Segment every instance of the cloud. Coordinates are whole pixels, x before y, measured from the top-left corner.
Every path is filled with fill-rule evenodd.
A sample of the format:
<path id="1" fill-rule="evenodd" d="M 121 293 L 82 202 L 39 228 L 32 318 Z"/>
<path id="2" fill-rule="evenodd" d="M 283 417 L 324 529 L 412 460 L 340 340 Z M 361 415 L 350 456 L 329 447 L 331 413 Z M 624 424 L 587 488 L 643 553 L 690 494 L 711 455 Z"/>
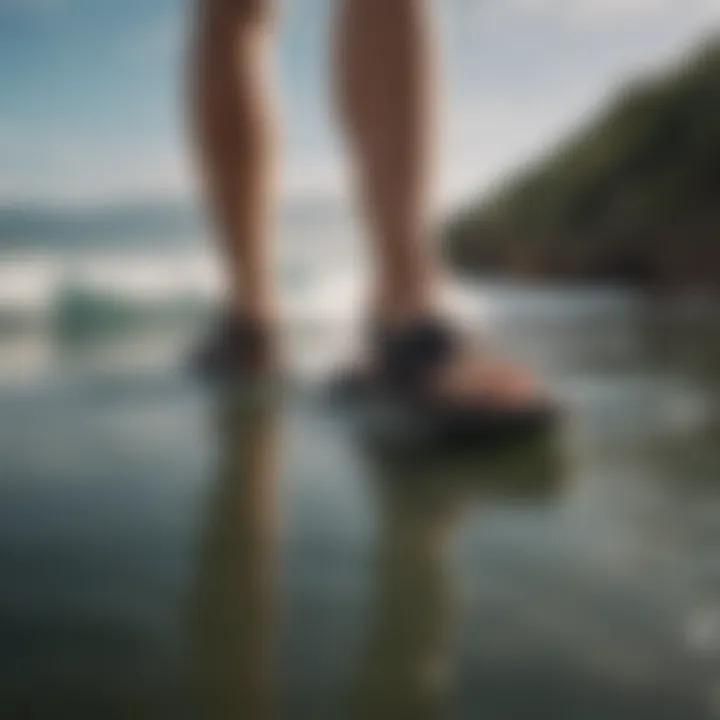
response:
<path id="1" fill-rule="evenodd" d="M 706 17 L 718 17 L 718 6 L 717 0 L 510 0 L 505 7 L 514 12 L 521 12 L 532 15 L 541 15 L 567 19 L 591 21 L 608 20 L 614 21 L 646 19 L 661 19 L 680 14 L 689 15 L 702 15 Z"/>
<path id="2" fill-rule="evenodd" d="M 531 12 L 575 15 L 582 16 L 624 16 L 653 14 L 667 10 L 675 4 L 674 0 L 515 0 L 514 6 Z"/>

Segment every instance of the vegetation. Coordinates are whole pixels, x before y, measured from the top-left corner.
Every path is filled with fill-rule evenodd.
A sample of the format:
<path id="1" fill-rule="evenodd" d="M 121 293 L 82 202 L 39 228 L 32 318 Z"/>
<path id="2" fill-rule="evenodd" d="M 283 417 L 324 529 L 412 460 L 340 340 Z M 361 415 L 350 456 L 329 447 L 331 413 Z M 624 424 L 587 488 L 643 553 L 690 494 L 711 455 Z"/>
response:
<path id="1" fill-rule="evenodd" d="M 468 272 L 511 273 L 523 276 L 606 280 L 681 287 L 696 286 L 720 288 L 720 41 L 713 41 L 671 74 L 655 77 L 627 89 L 605 113 L 524 174 L 485 201 L 460 211 L 448 224 L 446 249 L 457 267 Z"/>

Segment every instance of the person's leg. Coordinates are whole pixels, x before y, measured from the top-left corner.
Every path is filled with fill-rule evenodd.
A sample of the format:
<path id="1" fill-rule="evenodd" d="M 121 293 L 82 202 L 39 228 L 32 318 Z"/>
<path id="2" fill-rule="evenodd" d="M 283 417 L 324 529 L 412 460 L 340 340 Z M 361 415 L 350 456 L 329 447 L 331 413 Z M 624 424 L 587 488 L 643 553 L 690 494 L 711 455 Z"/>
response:
<path id="1" fill-rule="evenodd" d="M 229 283 L 228 311 L 231 315 L 263 325 L 275 316 L 272 282 L 270 233 L 274 210 L 275 188 L 274 147 L 275 123 L 271 71 L 271 51 L 273 27 L 273 0 L 199 0 L 199 13 L 191 80 L 196 136 L 207 199 L 224 251 Z"/>
<path id="2" fill-rule="evenodd" d="M 376 280 L 374 313 L 389 322 L 399 322 L 430 311 L 435 301 L 435 265 L 430 235 L 434 123 L 433 110 L 436 106 L 433 90 L 434 52 L 426 0 L 345 0 L 339 16 L 337 51 L 337 91 L 339 110 L 347 131 L 358 175 L 357 179 L 372 238 Z"/>
<path id="3" fill-rule="evenodd" d="M 337 56 L 339 109 L 348 134 L 375 251 L 375 305 L 369 310 L 375 324 L 387 329 L 410 328 L 433 317 L 438 310 L 439 270 L 431 235 L 435 140 L 435 109 L 438 103 L 435 91 L 436 61 L 428 0 L 345 0 L 339 18 Z M 432 384 L 442 392 L 464 400 L 470 396 L 521 404 L 537 391 L 533 379 L 520 369 L 479 360 L 475 353 L 448 352 L 441 363 L 429 358 L 435 370 Z M 427 333 L 409 356 L 427 353 Z"/>

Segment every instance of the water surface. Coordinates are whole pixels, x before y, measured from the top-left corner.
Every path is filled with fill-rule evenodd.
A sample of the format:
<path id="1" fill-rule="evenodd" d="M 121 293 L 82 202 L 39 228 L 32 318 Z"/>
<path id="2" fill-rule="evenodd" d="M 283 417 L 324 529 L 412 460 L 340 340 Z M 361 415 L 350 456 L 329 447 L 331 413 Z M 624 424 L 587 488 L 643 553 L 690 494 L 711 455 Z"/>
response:
<path id="1" fill-rule="evenodd" d="M 414 458 L 383 453 L 323 403 L 314 378 L 297 369 L 292 387 L 273 403 L 211 395 L 182 373 L 179 351 L 193 334 L 182 328 L 124 326 L 111 332 L 64 336 L 41 328 L 3 336 L 0 400 L 0 699 L 7 718 L 534 718 L 699 719 L 720 717 L 720 444 L 718 323 L 708 307 L 664 308 L 618 290 L 555 289 L 538 291 L 486 286 L 474 289 L 483 312 L 475 326 L 488 342 L 542 368 L 573 413 L 557 442 Z M 303 327 L 291 336 L 296 358 L 330 344 L 333 334 Z"/>

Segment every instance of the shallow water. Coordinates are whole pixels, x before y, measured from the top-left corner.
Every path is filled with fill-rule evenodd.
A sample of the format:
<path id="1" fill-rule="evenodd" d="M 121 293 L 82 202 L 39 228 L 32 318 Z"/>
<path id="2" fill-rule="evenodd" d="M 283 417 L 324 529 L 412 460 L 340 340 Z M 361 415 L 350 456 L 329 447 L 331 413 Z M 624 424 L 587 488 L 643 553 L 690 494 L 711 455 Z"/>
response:
<path id="1" fill-rule="evenodd" d="M 394 456 L 373 446 L 348 419 L 330 409 L 301 361 L 290 389 L 272 402 L 209 395 L 184 376 L 176 361 L 189 333 L 135 329 L 70 341 L 40 331 L 3 340 L 0 391 L 0 706 L 6 718 L 504 718 L 682 720 L 720 717 L 720 324 L 708 308 L 660 308 L 621 292 L 560 289 L 538 292 L 489 286 L 480 292 L 485 340 L 541 367 L 572 412 L 555 442 L 464 453 Z M 302 328 L 291 339 L 293 356 L 330 355 L 329 338 Z"/>

